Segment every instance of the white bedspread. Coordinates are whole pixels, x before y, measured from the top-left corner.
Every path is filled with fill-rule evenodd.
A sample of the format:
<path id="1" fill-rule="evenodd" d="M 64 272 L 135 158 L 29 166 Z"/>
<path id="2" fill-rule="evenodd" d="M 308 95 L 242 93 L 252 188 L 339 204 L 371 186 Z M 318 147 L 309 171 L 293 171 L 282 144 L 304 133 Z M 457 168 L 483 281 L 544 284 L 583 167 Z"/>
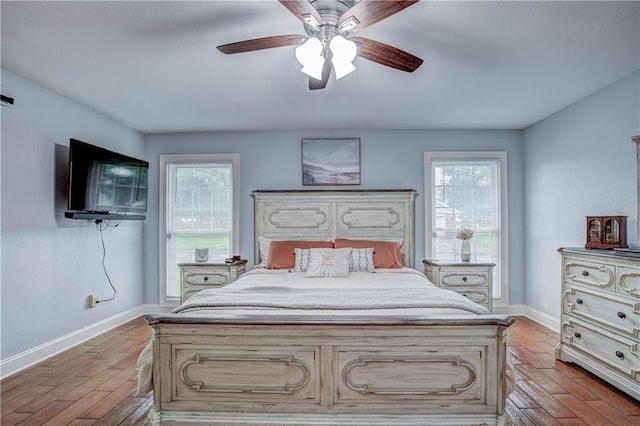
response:
<path id="1" fill-rule="evenodd" d="M 291 311 L 363 311 L 374 311 L 406 309 L 435 309 L 456 310 L 460 313 L 485 314 L 489 313 L 485 308 L 456 293 L 441 289 L 428 282 L 424 274 L 412 269 L 405 268 L 392 270 L 378 270 L 374 273 L 360 272 L 352 272 L 348 278 L 307 278 L 304 273 L 256 269 L 245 274 L 233 283 L 222 288 L 205 290 L 192 296 L 182 305 L 172 312 L 177 313 L 191 313 L 222 309 L 249 309 L 258 310 L 273 309 Z"/>

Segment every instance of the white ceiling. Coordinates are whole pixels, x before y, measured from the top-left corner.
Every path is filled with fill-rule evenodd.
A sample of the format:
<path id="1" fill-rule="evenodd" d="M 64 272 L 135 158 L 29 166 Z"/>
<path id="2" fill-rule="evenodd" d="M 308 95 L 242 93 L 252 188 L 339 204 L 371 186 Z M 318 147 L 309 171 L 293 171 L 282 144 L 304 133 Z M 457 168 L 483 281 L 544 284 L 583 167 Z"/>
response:
<path id="1" fill-rule="evenodd" d="M 374 39 L 407 51 L 425 60 L 415 73 L 405 73 L 357 57 L 357 71 L 336 82 L 332 76 L 325 90 L 309 91 L 292 46 L 225 56 L 214 48 L 218 45 L 258 37 L 287 34 L 304 34 L 301 22 L 278 2 L 270 0 L 254 1 L 157 2 L 121 1 L 95 2 L 15 2 L 1 1 L 2 67 L 98 110 L 131 127 L 146 133 L 194 131 L 303 129 L 521 129 L 640 69 L 640 2 L 511 1 L 469 2 L 424 0 L 359 32 L 358 36 Z M 10 88 L 2 86 L 9 96 Z"/>

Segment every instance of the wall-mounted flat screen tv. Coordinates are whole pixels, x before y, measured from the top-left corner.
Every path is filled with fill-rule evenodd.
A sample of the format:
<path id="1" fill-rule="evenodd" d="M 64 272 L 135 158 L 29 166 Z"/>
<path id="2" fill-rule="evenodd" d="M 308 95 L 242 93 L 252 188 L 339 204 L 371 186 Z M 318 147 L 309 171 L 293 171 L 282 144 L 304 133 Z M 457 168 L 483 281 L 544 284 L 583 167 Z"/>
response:
<path id="1" fill-rule="evenodd" d="M 65 214 L 69 218 L 92 219 L 111 218 L 140 220 L 145 218 L 147 210 L 148 162 L 121 154 L 84 142 L 74 139 L 70 139 L 69 170 L 69 186 L 68 207 L 70 211 Z"/>

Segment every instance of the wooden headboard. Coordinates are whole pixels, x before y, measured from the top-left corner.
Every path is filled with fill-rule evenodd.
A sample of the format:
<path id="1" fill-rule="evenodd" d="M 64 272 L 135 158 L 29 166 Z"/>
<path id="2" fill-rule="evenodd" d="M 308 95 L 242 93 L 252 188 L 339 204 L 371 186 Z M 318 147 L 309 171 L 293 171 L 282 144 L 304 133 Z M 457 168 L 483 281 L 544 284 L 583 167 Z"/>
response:
<path id="1" fill-rule="evenodd" d="M 257 190 L 252 193 L 255 209 L 254 239 L 255 243 L 255 261 L 257 265 L 260 261 L 258 236 L 280 240 L 311 239 L 334 239 L 339 238 L 402 241 L 402 253 L 404 265 L 413 268 L 415 243 L 414 226 L 415 215 L 414 208 L 414 200 L 417 194 L 415 190 Z"/>

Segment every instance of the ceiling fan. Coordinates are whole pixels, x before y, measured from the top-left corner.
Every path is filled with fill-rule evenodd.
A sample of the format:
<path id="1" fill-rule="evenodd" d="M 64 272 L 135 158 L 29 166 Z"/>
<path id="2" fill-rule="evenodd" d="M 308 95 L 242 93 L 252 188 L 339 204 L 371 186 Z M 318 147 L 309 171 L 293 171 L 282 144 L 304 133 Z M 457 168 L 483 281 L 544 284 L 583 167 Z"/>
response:
<path id="1" fill-rule="evenodd" d="M 226 54 L 232 54 L 286 46 L 297 45 L 296 57 L 303 66 L 302 72 L 309 75 L 309 90 L 325 89 L 332 69 L 338 79 L 356 69 L 351 62 L 357 56 L 389 67 L 408 72 L 414 72 L 424 61 L 409 53 L 383 43 L 362 37 L 347 37 L 349 35 L 403 10 L 420 0 L 278 0 L 281 4 L 302 21 L 307 35 L 283 35 L 266 37 L 236 42 L 217 46 L 218 50 Z"/>

